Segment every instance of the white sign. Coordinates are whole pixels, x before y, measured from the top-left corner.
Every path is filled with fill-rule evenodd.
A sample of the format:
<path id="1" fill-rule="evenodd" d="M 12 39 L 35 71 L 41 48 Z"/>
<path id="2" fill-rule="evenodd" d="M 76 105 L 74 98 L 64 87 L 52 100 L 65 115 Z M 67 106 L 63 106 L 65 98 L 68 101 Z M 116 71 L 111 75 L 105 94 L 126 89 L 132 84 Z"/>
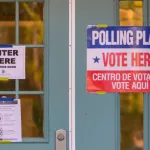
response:
<path id="1" fill-rule="evenodd" d="M 25 79 L 25 46 L 11 46 L 13 47 L 8 47 L 0 48 L 0 78 L 17 79 Z"/>
<path id="2" fill-rule="evenodd" d="M 91 25 L 87 27 L 87 88 L 87 92 L 95 93 L 96 92 L 150 92 L 150 27 L 146 26 L 142 27 L 134 26 L 106 26 L 108 27 L 91 26 Z"/>
<path id="3" fill-rule="evenodd" d="M 15 99 L 12 101 L 0 101 L 0 140 L 8 141 L 13 142 L 20 142 L 22 141 L 22 137 L 21 120 L 21 116 L 20 103 L 20 99 Z"/>

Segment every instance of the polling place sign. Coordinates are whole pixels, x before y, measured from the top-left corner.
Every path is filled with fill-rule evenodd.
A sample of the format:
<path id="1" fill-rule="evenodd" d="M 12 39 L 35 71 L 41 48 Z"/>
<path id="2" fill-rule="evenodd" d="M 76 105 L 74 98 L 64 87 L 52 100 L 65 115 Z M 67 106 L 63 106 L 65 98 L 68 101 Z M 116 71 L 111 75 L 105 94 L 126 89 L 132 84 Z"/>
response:
<path id="1" fill-rule="evenodd" d="M 98 27 L 90 24 L 87 28 L 87 81 L 86 86 L 87 92 L 101 92 L 99 91 L 106 92 L 150 92 L 150 27 L 147 26 L 143 27 L 129 26 L 131 27 L 119 26 L 109 26 L 105 28 L 103 27 Z"/>
<path id="2" fill-rule="evenodd" d="M 9 46 L 5 45 L 7 46 L 0 46 L 0 78 L 17 79 L 25 79 L 25 46 Z"/>

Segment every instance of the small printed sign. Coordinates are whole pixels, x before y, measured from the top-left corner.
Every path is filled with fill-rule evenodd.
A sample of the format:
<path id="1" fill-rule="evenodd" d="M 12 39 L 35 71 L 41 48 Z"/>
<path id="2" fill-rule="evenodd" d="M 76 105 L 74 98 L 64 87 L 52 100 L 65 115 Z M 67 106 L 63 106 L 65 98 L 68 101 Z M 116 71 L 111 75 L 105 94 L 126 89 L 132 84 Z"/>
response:
<path id="1" fill-rule="evenodd" d="M 5 48 L 0 47 L 0 78 L 18 79 L 25 79 L 25 46 L 14 46 L 10 47 L 3 47 Z"/>
<path id="2" fill-rule="evenodd" d="M 0 101 L 0 141 L 4 141 L 17 142 L 22 142 L 22 135 L 21 118 L 21 112 L 20 103 L 20 99 L 15 99 L 12 101 Z"/>
<path id="3" fill-rule="evenodd" d="M 86 78 L 87 83 L 86 88 L 88 92 L 101 92 L 99 91 L 106 92 L 150 92 L 150 27 L 146 26 L 147 27 L 143 27 L 129 26 L 131 27 L 119 26 L 98 27 L 91 25 L 87 27 L 87 80 Z"/>

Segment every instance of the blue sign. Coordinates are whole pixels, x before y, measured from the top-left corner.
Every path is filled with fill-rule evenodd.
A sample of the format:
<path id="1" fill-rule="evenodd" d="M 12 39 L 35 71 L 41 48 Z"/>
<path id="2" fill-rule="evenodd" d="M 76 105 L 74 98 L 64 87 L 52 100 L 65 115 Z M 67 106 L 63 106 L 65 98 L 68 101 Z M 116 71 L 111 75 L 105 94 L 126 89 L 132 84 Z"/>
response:
<path id="1" fill-rule="evenodd" d="M 110 26 L 102 28 L 100 28 L 96 26 L 88 26 L 87 29 L 87 48 L 150 48 L 150 27 L 148 26 L 141 27 L 133 26 Z"/>

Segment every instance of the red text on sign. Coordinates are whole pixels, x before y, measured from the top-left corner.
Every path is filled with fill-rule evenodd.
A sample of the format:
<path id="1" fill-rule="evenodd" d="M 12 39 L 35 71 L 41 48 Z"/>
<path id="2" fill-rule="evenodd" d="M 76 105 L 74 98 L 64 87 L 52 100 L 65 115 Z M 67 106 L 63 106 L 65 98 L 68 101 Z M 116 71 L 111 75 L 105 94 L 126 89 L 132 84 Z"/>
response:
<path id="1" fill-rule="evenodd" d="M 112 52 L 109 53 L 109 52 L 105 53 L 102 53 L 103 60 L 104 64 L 105 67 L 109 66 L 113 67 L 116 66 L 120 67 L 118 66 L 123 66 L 123 67 L 127 66 L 127 53 L 125 52 L 121 53 L 121 52 L 116 53 Z"/>
<path id="2" fill-rule="evenodd" d="M 148 53 L 137 52 L 136 53 L 132 53 L 131 56 L 131 63 L 133 67 L 135 66 L 139 67 L 142 66 L 146 66 L 144 67 L 149 66 L 150 66 L 150 53 L 146 52 Z"/>

